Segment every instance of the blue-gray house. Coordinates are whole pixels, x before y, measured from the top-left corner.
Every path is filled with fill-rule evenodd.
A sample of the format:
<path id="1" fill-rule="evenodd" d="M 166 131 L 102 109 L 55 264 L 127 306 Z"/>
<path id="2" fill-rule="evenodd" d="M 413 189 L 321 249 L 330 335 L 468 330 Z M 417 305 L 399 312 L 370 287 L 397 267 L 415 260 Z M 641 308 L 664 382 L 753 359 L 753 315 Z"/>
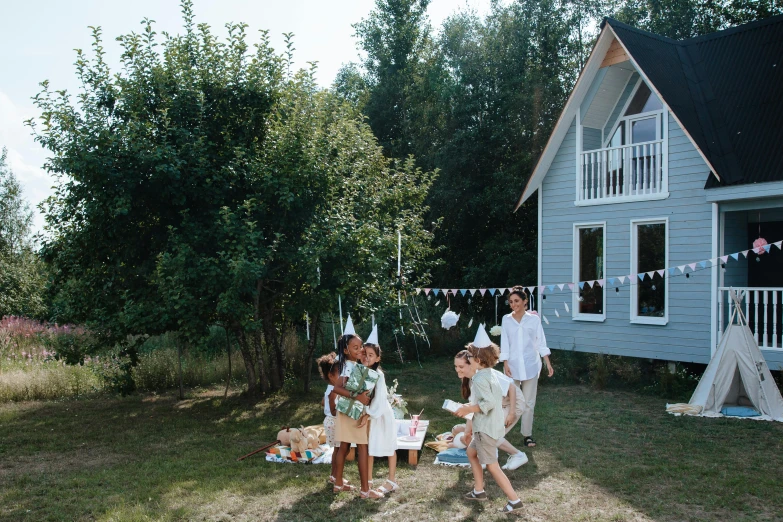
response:
<path id="1" fill-rule="evenodd" d="M 546 337 L 551 348 L 668 360 L 707 363 L 721 336 L 729 309 L 727 287 L 742 288 L 748 321 L 772 370 L 783 366 L 783 252 L 776 245 L 754 252 L 754 241 L 763 237 L 770 245 L 783 239 L 783 15 L 680 42 L 643 31 L 605 18 L 601 33 L 518 203 L 538 197 L 538 285 L 547 287 L 535 304 L 549 320 Z"/>

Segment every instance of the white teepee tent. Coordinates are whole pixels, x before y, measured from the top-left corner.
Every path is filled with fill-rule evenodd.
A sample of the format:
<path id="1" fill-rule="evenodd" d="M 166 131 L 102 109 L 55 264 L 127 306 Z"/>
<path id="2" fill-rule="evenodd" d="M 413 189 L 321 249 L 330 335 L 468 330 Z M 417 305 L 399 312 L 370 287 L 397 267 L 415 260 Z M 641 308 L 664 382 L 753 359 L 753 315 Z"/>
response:
<path id="1" fill-rule="evenodd" d="M 756 419 L 774 420 L 783 422 L 783 399 L 772 377 L 769 369 L 743 314 L 741 304 L 733 288 L 730 293 L 734 305 L 729 322 L 718 347 L 689 402 L 692 412 L 698 410 L 702 416 L 720 416 L 724 406 L 741 405 L 754 407 L 762 415 Z"/>

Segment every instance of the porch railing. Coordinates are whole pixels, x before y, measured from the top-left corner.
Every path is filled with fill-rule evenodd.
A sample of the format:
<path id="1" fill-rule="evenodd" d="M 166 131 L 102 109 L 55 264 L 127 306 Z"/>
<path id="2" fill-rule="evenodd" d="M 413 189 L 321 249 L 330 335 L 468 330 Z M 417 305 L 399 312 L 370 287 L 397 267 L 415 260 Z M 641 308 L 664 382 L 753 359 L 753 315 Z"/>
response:
<path id="1" fill-rule="evenodd" d="M 719 340 L 731 315 L 734 305 L 728 292 L 732 288 L 736 291 L 744 308 L 744 313 L 750 328 L 760 348 L 767 349 L 783 349 L 783 331 L 780 327 L 783 323 L 783 287 L 770 287 L 764 288 L 752 287 L 718 287 L 718 340 Z"/>
<path id="2" fill-rule="evenodd" d="M 628 199 L 638 199 L 668 192 L 667 181 L 664 170 L 663 140 L 594 150 L 581 153 L 577 184 L 577 202 L 584 203 L 612 202 Z"/>

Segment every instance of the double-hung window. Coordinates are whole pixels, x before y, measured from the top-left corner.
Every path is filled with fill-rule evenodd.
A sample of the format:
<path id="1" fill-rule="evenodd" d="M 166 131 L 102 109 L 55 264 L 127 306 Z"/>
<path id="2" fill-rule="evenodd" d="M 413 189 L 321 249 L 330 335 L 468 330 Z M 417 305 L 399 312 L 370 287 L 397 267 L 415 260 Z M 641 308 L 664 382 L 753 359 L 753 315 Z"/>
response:
<path id="1" fill-rule="evenodd" d="M 637 220 L 631 221 L 631 271 L 632 277 L 630 293 L 630 317 L 632 323 L 664 325 L 668 323 L 668 288 L 666 276 L 666 272 L 658 273 L 668 267 L 668 218 Z"/>
<path id="2" fill-rule="evenodd" d="M 573 276 L 575 283 L 572 306 L 572 317 L 577 320 L 594 321 L 604 321 L 606 317 L 605 301 L 606 303 L 605 284 L 600 284 L 596 281 L 605 279 L 606 225 L 606 222 L 574 224 L 574 256 L 573 263 L 574 271 Z"/>

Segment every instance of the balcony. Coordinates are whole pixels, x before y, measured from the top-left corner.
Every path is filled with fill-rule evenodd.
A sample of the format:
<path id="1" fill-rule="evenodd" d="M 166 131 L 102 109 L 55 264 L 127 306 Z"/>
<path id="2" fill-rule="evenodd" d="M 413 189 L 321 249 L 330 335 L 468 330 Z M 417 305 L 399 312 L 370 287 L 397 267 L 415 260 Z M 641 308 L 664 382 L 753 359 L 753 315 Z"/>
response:
<path id="1" fill-rule="evenodd" d="M 657 140 L 648 142 L 594 150 L 583 152 L 579 155 L 579 163 L 577 175 L 577 192 L 576 205 L 590 205 L 615 203 L 638 200 L 661 199 L 668 197 L 668 189 L 664 140 Z"/>

